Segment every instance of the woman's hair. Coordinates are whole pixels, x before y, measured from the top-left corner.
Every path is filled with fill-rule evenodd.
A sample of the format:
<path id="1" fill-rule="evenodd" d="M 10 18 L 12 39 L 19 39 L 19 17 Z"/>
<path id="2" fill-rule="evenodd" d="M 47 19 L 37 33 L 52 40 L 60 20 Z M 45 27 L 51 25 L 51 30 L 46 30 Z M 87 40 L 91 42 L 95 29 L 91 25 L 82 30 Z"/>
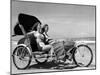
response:
<path id="1" fill-rule="evenodd" d="M 34 24 L 32 28 L 32 32 L 33 30 L 36 31 L 37 31 L 37 27 L 39 24 L 42 25 L 38 22 Z"/>

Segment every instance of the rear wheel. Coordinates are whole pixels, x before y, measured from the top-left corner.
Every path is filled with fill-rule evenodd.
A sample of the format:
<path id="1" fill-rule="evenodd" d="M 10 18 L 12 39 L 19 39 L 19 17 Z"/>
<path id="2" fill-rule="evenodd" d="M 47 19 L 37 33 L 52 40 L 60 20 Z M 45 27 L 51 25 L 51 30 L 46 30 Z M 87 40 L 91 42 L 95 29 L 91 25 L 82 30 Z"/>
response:
<path id="1" fill-rule="evenodd" d="M 88 67 L 91 63 L 93 59 L 93 54 L 91 48 L 86 45 L 79 45 L 74 52 L 73 59 L 75 63 L 77 66 Z"/>
<path id="2" fill-rule="evenodd" d="M 28 49 L 27 47 L 23 46 L 19 46 L 17 47 L 16 47 L 13 53 L 13 59 L 14 65 L 15 65 L 17 69 L 25 69 L 29 66 L 31 62 L 31 57 L 32 59 L 31 54 Z"/>
<path id="3" fill-rule="evenodd" d="M 35 54 L 34 52 L 34 57 L 35 61 L 39 64 L 42 64 L 47 62 L 49 56 L 48 55 L 48 54 L 40 52 L 39 52 Z"/>

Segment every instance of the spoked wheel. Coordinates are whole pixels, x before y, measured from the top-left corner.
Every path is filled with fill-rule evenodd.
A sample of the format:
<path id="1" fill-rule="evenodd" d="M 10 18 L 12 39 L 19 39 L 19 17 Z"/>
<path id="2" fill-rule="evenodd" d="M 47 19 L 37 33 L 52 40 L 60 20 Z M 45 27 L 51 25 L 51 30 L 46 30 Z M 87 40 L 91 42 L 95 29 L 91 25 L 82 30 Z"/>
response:
<path id="1" fill-rule="evenodd" d="M 73 60 L 74 60 L 76 65 L 82 67 L 88 67 L 91 63 L 93 59 L 93 54 L 91 48 L 86 45 L 79 45 L 76 49 L 74 53 Z"/>
<path id="2" fill-rule="evenodd" d="M 13 53 L 13 59 L 14 65 L 15 65 L 17 69 L 25 69 L 29 66 L 31 62 L 31 57 L 32 59 L 31 54 L 28 49 L 27 47 L 23 46 L 19 46 L 17 47 L 16 47 Z"/>
<path id="3" fill-rule="evenodd" d="M 47 62 L 49 56 L 47 55 L 49 54 L 38 52 L 40 53 L 35 54 L 34 52 L 34 57 L 35 61 L 39 64 L 42 64 Z"/>

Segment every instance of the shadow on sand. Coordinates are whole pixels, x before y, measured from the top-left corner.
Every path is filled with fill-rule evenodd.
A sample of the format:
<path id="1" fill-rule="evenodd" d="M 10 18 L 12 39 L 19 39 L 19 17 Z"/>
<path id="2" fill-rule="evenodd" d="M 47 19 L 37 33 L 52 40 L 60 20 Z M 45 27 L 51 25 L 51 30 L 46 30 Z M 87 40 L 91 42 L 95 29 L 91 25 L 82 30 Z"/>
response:
<path id="1" fill-rule="evenodd" d="M 48 63 L 40 64 L 35 64 L 28 67 L 28 69 L 62 69 L 60 68 L 67 69 L 73 69 L 77 67 L 76 65 L 71 65 L 67 63 L 65 64 L 57 64 L 53 62 L 46 62 Z M 61 65 L 63 66 L 60 66 Z"/>

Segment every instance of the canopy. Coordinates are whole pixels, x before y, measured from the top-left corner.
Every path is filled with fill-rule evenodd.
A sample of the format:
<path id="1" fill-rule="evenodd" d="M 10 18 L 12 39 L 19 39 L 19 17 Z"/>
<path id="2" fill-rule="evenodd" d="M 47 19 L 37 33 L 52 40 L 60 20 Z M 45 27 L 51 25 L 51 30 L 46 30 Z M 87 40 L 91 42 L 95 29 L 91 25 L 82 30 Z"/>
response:
<path id="1" fill-rule="evenodd" d="M 37 18 L 34 16 L 22 13 L 21 12 L 18 16 L 18 23 L 15 25 L 14 30 L 15 35 L 23 35 L 22 31 L 19 26 L 19 24 L 23 26 L 25 30 L 26 33 L 30 32 L 35 23 L 39 22 L 41 25 L 41 23 L 38 18 Z"/>

